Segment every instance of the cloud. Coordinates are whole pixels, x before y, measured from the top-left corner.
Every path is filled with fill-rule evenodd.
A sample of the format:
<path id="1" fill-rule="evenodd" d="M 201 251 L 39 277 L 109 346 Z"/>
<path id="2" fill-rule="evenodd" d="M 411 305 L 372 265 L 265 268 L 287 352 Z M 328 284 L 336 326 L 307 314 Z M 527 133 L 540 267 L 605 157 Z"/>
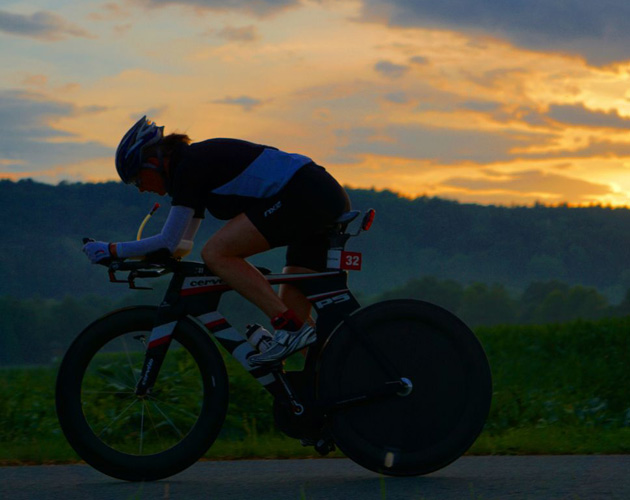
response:
<path id="1" fill-rule="evenodd" d="M 250 111 L 256 107 L 260 106 L 263 102 L 263 101 L 248 96 L 232 97 L 229 96 L 222 99 L 211 101 L 214 103 L 218 104 L 233 105 L 242 107 L 246 111 Z"/>
<path id="2" fill-rule="evenodd" d="M 229 41 L 242 42 L 252 42 L 258 40 L 260 36 L 255 26 L 249 25 L 250 26 L 237 27 L 239 28 L 229 26 L 224 28 L 217 33 L 218 36 L 224 39 Z"/>
<path id="3" fill-rule="evenodd" d="M 466 101 L 460 104 L 461 108 L 472 111 L 485 113 L 489 113 L 498 111 L 503 107 L 502 103 L 491 101 Z"/>
<path id="4" fill-rule="evenodd" d="M 404 104 L 409 102 L 409 98 L 407 94 L 405 92 L 401 91 L 397 91 L 395 92 L 391 92 L 386 94 L 384 97 L 387 101 L 392 102 L 398 104 Z"/>
<path id="5" fill-rule="evenodd" d="M 41 74 L 30 74 L 23 78 L 21 83 L 26 87 L 45 87 L 48 82 L 48 76 Z"/>
<path id="6" fill-rule="evenodd" d="M 46 100 L 44 96 L 40 94 L 16 90 L 5 90 L 0 92 L 0 138 L 17 138 L 25 135 L 29 137 L 38 139 L 55 137 L 67 134 L 53 129 L 46 123 L 51 117 L 67 116 L 73 113 L 74 108 L 71 104 Z"/>
<path id="7" fill-rule="evenodd" d="M 88 32 L 77 26 L 66 21 L 58 15 L 50 12 L 42 11 L 30 15 L 14 14 L 4 11 L 0 11 L 0 32 L 50 41 L 56 41 L 61 40 L 69 36 L 89 38 L 94 38 Z"/>
<path id="8" fill-rule="evenodd" d="M 416 124 L 412 125 L 396 125 L 388 126 L 381 130 L 366 128 L 360 128 L 339 132 L 338 137 L 346 144 L 340 147 L 340 152 L 353 158 L 365 154 L 371 154 L 420 160 L 427 160 L 440 164 L 450 164 L 466 162 L 484 164 L 515 159 L 511 149 L 522 148 L 547 139 L 549 135 L 506 131 L 502 132 L 470 130 L 458 130 L 437 128 Z"/>
<path id="9" fill-rule="evenodd" d="M 630 118 L 622 117 L 616 110 L 604 111 L 591 110 L 582 104 L 565 105 L 553 104 L 546 111 L 540 109 L 528 107 L 522 107 L 515 110 L 514 115 L 524 122 L 535 127 L 541 127 L 554 128 L 559 130 L 567 126 L 595 128 L 630 129 Z"/>
<path id="10" fill-rule="evenodd" d="M 562 1 L 536 0 L 445 0 L 438 2 L 431 0 L 363 0 L 363 20 L 383 22 L 393 26 L 444 29 L 467 32 L 472 35 L 487 34 L 509 40 L 514 44 L 536 50 L 563 52 L 580 55 L 593 64 L 605 64 L 630 59 L 627 49 L 630 39 L 627 21 L 630 17 L 630 3 L 625 0 L 608 0 L 603 3 L 590 0 L 566 0 Z"/>
<path id="11" fill-rule="evenodd" d="M 80 109 L 71 104 L 50 100 L 41 94 L 14 90 L 0 90 L 0 172 L 36 172 L 48 169 L 52 165 L 73 163 L 95 157 L 112 156 L 112 149 L 96 142 L 80 142 L 79 138 L 70 133 L 54 128 L 51 124 L 54 120 L 79 113 L 101 111 L 101 107 Z"/>
<path id="12" fill-rule="evenodd" d="M 481 193 L 496 192 L 511 193 L 519 195 L 536 196 L 561 200 L 578 200 L 585 201 L 592 200 L 605 195 L 612 194 L 611 188 L 607 185 L 595 183 L 567 176 L 544 172 L 540 170 L 525 170 L 503 175 L 490 171 L 484 172 L 489 175 L 485 178 L 475 178 L 453 177 L 442 182 L 443 186 Z"/>
<path id="13" fill-rule="evenodd" d="M 401 77 L 405 75 L 409 70 L 409 66 L 401 65 L 390 62 L 390 61 L 383 60 L 376 63 L 374 67 L 375 70 L 382 75 L 392 79 L 396 79 Z"/>
<path id="14" fill-rule="evenodd" d="M 414 56 L 409 59 L 410 63 L 418 65 L 425 65 L 429 64 L 429 60 L 427 57 L 421 56 Z"/>
<path id="15" fill-rule="evenodd" d="M 280 12 L 300 5 L 300 0 L 139 0 L 139 2 L 151 7 L 158 7 L 170 5 L 180 5 L 215 11 L 230 11 L 234 10 L 241 11 L 260 17 L 276 14 Z"/>
<path id="16" fill-rule="evenodd" d="M 91 20 L 99 21 L 120 20 L 129 19 L 130 14 L 126 8 L 121 5 L 117 4 L 113 2 L 109 2 L 99 6 L 99 11 L 90 13 L 88 16 Z"/>
<path id="17" fill-rule="evenodd" d="M 607 112 L 601 111 L 595 111 L 587 108 L 581 104 L 576 105 L 551 105 L 546 115 L 553 120 L 566 124 L 578 126 L 613 128 L 630 129 L 630 118 L 621 117 L 616 110 L 611 110 Z"/>
<path id="18" fill-rule="evenodd" d="M 630 143 L 619 142 L 615 142 L 608 140 L 594 139 L 590 139 L 586 146 L 573 150 L 533 153 L 521 156 L 531 159 L 560 159 L 597 158 L 630 158 Z"/>

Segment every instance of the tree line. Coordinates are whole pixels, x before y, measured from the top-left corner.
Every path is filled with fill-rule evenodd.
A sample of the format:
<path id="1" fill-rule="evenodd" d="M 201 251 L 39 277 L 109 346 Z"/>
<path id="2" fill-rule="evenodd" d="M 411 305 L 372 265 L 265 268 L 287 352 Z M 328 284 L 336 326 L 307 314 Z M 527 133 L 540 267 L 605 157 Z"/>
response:
<path id="1" fill-rule="evenodd" d="M 578 317 L 591 318 L 630 313 L 628 250 L 630 243 L 630 210 L 623 208 L 550 206 L 538 205 L 529 207 L 481 206 L 428 197 L 408 199 L 388 191 L 348 189 L 354 209 L 376 208 L 377 214 L 372 230 L 349 241 L 349 249 L 363 252 L 364 271 L 350 274 L 351 290 L 360 292 L 364 302 L 402 296 L 432 301 L 451 310 L 472 326 L 505 323 L 536 323 L 561 322 Z M 63 352 L 73 337 L 90 321 L 111 309 L 135 300 L 157 305 L 161 297 L 137 295 L 129 298 L 123 285 L 110 285 L 104 268 L 90 264 L 81 251 L 83 236 L 110 242 L 133 239 L 140 221 L 156 200 L 165 204 L 145 230 L 145 236 L 160 229 L 168 211 L 168 200 L 148 193 L 139 195 L 135 188 L 114 182 L 96 184 L 62 183 L 56 186 L 25 180 L 17 182 L 0 181 L 0 277 L 0 364 L 46 362 Z M 253 263 L 279 271 L 285 261 L 283 248 L 252 258 Z M 196 240 L 196 250 L 191 257 L 197 260 L 202 243 L 223 223 L 208 216 Z M 250 304 L 228 305 L 227 315 L 238 326 L 241 317 L 256 318 L 257 312 Z"/>
<path id="2" fill-rule="evenodd" d="M 611 304 L 608 299 L 595 288 L 578 285 L 571 286 L 560 281 L 535 282 L 526 287 L 522 292 L 512 293 L 502 284 L 492 284 L 476 283 L 464 285 L 452 280 L 441 280 L 431 276 L 412 280 L 405 285 L 368 299 L 369 302 L 401 298 L 413 298 L 435 303 L 451 311 L 472 327 L 511 324 L 535 324 L 564 323 L 576 319 L 593 320 L 609 317 L 625 316 L 630 314 L 630 290 L 620 303 Z"/>
<path id="3" fill-rule="evenodd" d="M 388 191 L 349 189 L 353 207 L 362 210 L 372 207 L 378 212 L 371 231 L 350 240 L 349 249 L 363 251 L 364 271 L 352 274 L 351 284 L 368 295 L 378 294 L 416 278 L 430 275 L 468 285 L 475 283 L 499 283 L 509 290 L 524 290 L 530 283 L 552 280 L 595 288 L 614 301 L 621 301 L 630 285 L 630 209 L 599 206 L 581 207 L 535 205 L 527 207 L 484 206 L 428 197 L 409 199 Z M 105 241 L 133 240 L 140 222 L 156 200 L 165 205 L 144 230 L 147 236 L 160 229 L 168 210 L 168 199 L 147 193 L 139 194 L 135 188 L 112 182 L 98 184 L 62 183 L 56 186 L 25 180 L 20 182 L 0 181 L 0 206 L 3 215 L 0 219 L 0 294 L 23 298 L 36 296 L 60 299 L 67 295 L 94 294 L 117 297 L 121 291 L 108 283 L 102 270 L 90 265 L 81 251 L 83 236 Z M 223 223 L 207 216 L 197 237 L 192 259 L 199 260 L 199 251 L 205 241 Z M 284 252 L 279 249 L 253 259 L 254 263 L 276 270 L 283 268 Z"/>
<path id="4" fill-rule="evenodd" d="M 553 281 L 532 283 L 522 293 L 512 294 L 504 285 L 476 283 L 464 285 L 452 280 L 442 280 L 432 276 L 412 280 L 404 285 L 380 294 L 368 296 L 359 293 L 360 302 L 364 305 L 378 301 L 399 298 L 414 298 L 435 303 L 453 312 L 472 327 L 506 324 L 538 324 L 561 323 L 576 319 L 594 319 L 630 315 L 630 293 L 620 304 L 610 304 L 606 297 L 593 288 Z M 138 303 L 157 304 L 163 290 L 159 289 L 153 292 L 138 293 L 117 299 L 100 296 L 67 297 L 58 299 L 0 297 L 0 365 L 45 364 L 58 360 L 81 330 L 98 318 L 114 309 Z M 247 322 L 259 322 L 266 325 L 267 321 L 255 307 L 234 294 L 227 294 L 219 309 L 235 327 L 244 333 Z"/>

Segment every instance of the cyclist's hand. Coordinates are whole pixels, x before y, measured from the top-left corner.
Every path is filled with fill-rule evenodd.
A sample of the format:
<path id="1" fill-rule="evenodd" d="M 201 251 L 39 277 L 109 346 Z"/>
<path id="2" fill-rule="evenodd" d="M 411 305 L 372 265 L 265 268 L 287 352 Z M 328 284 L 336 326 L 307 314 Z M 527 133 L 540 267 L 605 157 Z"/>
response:
<path id="1" fill-rule="evenodd" d="M 97 263 L 105 259 L 112 258 L 109 249 L 109 243 L 96 241 L 92 241 L 85 244 L 83 248 L 83 251 L 87 256 L 92 263 Z"/>

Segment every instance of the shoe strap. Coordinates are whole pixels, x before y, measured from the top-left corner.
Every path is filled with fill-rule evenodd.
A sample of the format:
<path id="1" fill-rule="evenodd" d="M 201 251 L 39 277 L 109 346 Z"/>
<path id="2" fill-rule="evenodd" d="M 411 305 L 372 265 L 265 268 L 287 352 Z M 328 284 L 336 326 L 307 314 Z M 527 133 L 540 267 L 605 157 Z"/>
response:
<path id="1" fill-rule="evenodd" d="M 271 319 L 271 323 L 274 329 L 279 330 L 284 330 L 297 331 L 302 327 L 303 323 L 293 310 L 289 309 L 283 313 Z"/>
<path id="2" fill-rule="evenodd" d="M 287 345 L 291 334 L 288 331 L 284 330 L 276 330 L 274 334 L 273 340 L 282 345 L 285 346 Z"/>

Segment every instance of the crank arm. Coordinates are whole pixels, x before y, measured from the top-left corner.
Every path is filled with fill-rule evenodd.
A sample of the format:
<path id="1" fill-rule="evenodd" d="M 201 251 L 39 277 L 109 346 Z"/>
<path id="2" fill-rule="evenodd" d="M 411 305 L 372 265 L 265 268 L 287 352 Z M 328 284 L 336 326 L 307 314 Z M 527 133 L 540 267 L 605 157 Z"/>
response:
<path id="1" fill-rule="evenodd" d="M 326 410 L 338 410 L 370 403 L 377 400 L 396 396 L 400 397 L 404 397 L 410 394 L 413 389 L 410 379 L 402 378 L 399 380 L 385 382 L 382 386 L 376 387 L 365 393 L 347 396 L 335 401 L 319 401 L 315 404 L 322 407 Z"/>
<path id="2" fill-rule="evenodd" d="M 282 365 L 280 364 L 278 369 L 273 371 L 278 381 L 279 380 L 285 392 L 285 396 L 286 396 L 291 407 L 292 413 L 298 416 L 303 414 L 305 409 L 303 404 L 299 401 L 291 386 L 282 369 Z"/>

